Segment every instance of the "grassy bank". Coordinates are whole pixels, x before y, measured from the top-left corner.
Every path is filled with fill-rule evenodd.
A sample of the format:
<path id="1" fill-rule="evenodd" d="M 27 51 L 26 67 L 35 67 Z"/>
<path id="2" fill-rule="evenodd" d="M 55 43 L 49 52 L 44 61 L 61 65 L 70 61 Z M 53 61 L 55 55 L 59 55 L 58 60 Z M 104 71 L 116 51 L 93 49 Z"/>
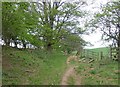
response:
<path id="1" fill-rule="evenodd" d="M 120 72 L 118 68 L 118 61 L 113 61 L 112 59 L 106 58 L 104 58 L 100 60 L 95 60 L 91 62 L 88 62 L 91 60 L 87 59 L 84 59 L 86 60 L 82 61 L 78 64 L 78 68 L 76 68 L 77 73 L 81 76 L 82 80 L 81 78 L 81 84 L 84 85 L 118 85 L 118 79 L 120 79 L 118 76 L 119 73 L 120 75 Z M 96 49 L 89 49 L 89 50 L 97 52 L 100 52 L 101 51 L 105 53 L 104 55 L 106 55 L 108 52 L 108 48 L 98 48 Z"/>
<path id="2" fill-rule="evenodd" d="M 17 85 L 45 85 L 60 84 L 60 81 L 66 67 L 66 62 L 65 64 L 66 58 L 60 51 L 55 51 L 51 53 L 47 53 L 47 55 L 44 51 L 38 50 L 21 50 L 9 47 L 3 47 L 2 52 L 2 59 L 3 63 L 2 68 L 3 66 L 2 71 L 3 75 L 2 80 L 3 80 L 2 84 L 5 85 L 10 85 L 8 84 Z"/>

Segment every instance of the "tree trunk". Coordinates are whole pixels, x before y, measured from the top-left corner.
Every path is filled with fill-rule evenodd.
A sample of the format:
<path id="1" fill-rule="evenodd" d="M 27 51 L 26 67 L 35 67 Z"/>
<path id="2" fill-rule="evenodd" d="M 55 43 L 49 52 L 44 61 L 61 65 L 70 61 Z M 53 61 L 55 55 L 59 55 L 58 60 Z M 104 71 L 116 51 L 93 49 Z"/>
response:
<path id="1" fill-rule="evenodd" d="M 118 41 L 118 61 L 120 61 L 120 30 L 119 28 L 119 32 Z"/>
<path id="2" fill-rule="evenodd" d="M 10 40 L 7 38 L 5 38 L 5 42 L 8 47 L 10 44 Z"/>
<path id="3" fill-rule="evenodd" d="M 23 46 L 23 48 L 27 49 L 26 48 L 26 44 L 24 40 L 22 40 Z"/>
<path id="4" fill-rule="evenodd" d="M 52 49 L 52 45 L 53 44 L 49 43 L 47 45 L 47 51 L 51 51 Z"/>
<path id="5" fill-rule="evenodd" d="M 23 48 L 27 49 L 26 48 L 26 44 L 24 43 L 23 43 Z"/>
<path id="6" fill-rule="evenodd" d="M 17 40 L 15 39 L 13 39 L 14 45 L 15 43 L 15 48 L 17 48 Z"/>

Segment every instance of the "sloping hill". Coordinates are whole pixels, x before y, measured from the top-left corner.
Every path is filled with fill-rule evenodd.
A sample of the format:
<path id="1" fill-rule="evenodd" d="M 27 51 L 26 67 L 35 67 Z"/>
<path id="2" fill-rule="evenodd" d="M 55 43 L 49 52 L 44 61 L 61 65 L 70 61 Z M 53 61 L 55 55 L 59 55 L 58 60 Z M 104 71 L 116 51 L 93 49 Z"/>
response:
<path id="1" fill-rule="evenodd" d="M 3 79 L 2 77 L 3 83 L 1 84 L 6 85 L 11 85 L 9 84 L 16 85 L 45 85 L 60 84 L 60 81 L 63 73 L 66 67 L 65 63 L 66 59 L 66 58 L 61 52 L 45 53 L 44 51 L 38 50 L 33 50 L 27 49 L 29 50 L 10 48 L 12 47 L 3 47 L 2 52 L 2 60 L 3 62 L 2 67 Z"/>
<path id="2" fill-rule="evenodd" d="M 119 81 L 119 77 L 118 75 L 120 74 L 120 70 L 118 68 L 118 64 L 119 66 L 118 62 L 110 60 L 107 60 L 95 61 L 91 63 L 88 63 L 87 58 L 86 61 L 80 62 L 80 63 L 76 69 L 77 73 L 81 76 L 81 85 L 95 85 L 93 86 L 98 85 L 115 85 L 115 87 L 119 87 L 117 86 L 120 85 L 118 81 Z"/>

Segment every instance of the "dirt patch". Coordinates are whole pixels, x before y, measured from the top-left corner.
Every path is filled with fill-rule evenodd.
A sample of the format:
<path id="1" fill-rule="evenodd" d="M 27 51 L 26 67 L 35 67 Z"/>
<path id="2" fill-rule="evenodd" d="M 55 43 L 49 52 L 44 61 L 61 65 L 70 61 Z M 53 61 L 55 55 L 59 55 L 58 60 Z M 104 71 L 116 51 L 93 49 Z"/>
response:
<path id="1" fill-rule="evenodd" d="M 61 85 L 67 85 L 67 81 L 69 76 L 72 74 L 73 74 L 74 70 L 73 66 L 72 68 L 71 66 L 70 68 L 66 70 L 65 74 L 63 76 L 62 80 Z"/>

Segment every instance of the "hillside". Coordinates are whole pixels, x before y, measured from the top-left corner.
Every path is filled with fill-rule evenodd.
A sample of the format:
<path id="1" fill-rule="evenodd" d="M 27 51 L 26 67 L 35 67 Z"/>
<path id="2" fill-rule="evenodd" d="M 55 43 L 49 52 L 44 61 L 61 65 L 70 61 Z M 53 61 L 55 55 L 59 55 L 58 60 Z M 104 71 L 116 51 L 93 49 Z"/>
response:
<path id="1" fill-rule="evenodd" d="M 60 81 L 63 73 L 66 67 L 65 63 L 66 59 L 67 58 L 63 55 L 64 54 L 60 52 L 46 53 L 40 50 L 31 50 L 17 49 L 10 47 L 3 47 L 2 52 L 3 70 L 3 85 L 11 85 L 9 84 L 16 85 L 41 85 L 39 84 L 45 85 L 60 84 Z"/>
<path id="2" fill-rule="evenodd" d="M 83 54 L 83 55 L 87 56 L 82 59 L 84 59 L 83 61 L 79 63 L 78 68 L 76 69 L 78 73 L 81 77 L 82 78 L 81 80 L 81 84 L 84 85 L 117 85 L 119 84 L 118 81 L 119 78 L 118 75 L 120 72 L 118 68 L 119 62 L 117 61 L 113 61 L 113 60 L 109 58 L 109 49 L 111 48 L 105 47 L 101 48 L 87 49 L 85 49 L 85 54 Z M 101 56 L 101 51 L 103 54 L 102 59 Z"/>
<path id="3" fill-rule="evenodd" d="M 108 53 L 110 49 L 108 48 L 110 47 L 103 47 L 99 48 L 89 49 L 87 49 L 95 52 L 101 52 L 101 51 L 105 53 L 106 55 Z"/>
<path id="4" fill-rule="evenodd" d="M 111 87 L 110 85 L 115 85 L 115 87 L 120 87 L 117 85 L 120 85 L 119 82 L 119 76 L 118 76 L 120 73 L 119 69 L 118 68 L 118 62 L 109 60 L 110 59 L 105 59 L 97 61 L 92 61 L 94 62 L 89 63 L 89 60 L 85 59 L 87 60 L 85 60 L 82 62 L 80 62 L 80 63 L 76 69 L 76 70 L 78 74 L 79 76 L 80 74 L 81 80 L 81 85 L 107 85 Z"/>
<path id="5" fill-rule="evenodd" d="M 87 50 L 95 52 L 103 52 L 104 55 L 108 55 L 110 49 L 107 47 L 102 47 L 100 48 L 88 49 Z"/>

